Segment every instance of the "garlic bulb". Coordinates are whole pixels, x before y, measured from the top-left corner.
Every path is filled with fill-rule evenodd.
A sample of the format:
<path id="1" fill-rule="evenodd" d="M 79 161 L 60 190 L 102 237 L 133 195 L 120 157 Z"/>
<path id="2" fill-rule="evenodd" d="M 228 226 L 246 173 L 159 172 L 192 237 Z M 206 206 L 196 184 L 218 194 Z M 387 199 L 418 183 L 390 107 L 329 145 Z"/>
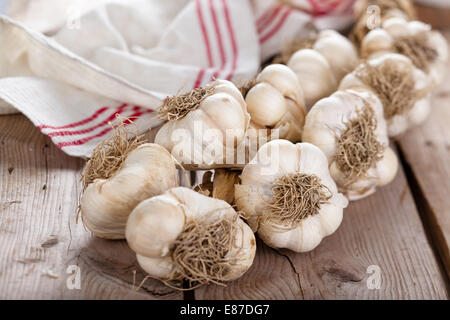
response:
<path id="1" fill-rule="evenodd" d="M 169 121 L 160 128 L 155 138 L 155 142 L 165 147 L 181 164 L 190 164 L 211 166 L 215 164 L 221 164 L 226 162 L 227 155 L 234 154 L 235 146 L 243 141 L 250 119 L 245 102 L 239 90 L 231 82 L 224 80 L 217 80 L 206 87 L 197 89 L 180 96 L 169 98 L 159 111 Z"/>
<path id="2" fill-rule="evenodd" d="M 286 65 L 293 70 L 297 76 L 303 91 L 307 107 L 310 107 L 318 100 L 329 95 L 336 90 L 340 80 L 348 73 L 352 71 L 358 62 L 358 55 L 356 50 L 352 43 L 346 38 L 335 31 L 331 30 L 324 30 L 319 33 L 314 43 L 312 44 L 311 49 L 302 49 L 294 53 Z"/>
<path id="3" fill-rule="evenodd" d="M 353 6 L 353 10 L 356 21 L 355 27 L 353 29 L 350 37 L 355 44 L 359 47 L 365 36 L 370 30 L 375 30 L 388 19 L 393 18 L 402 18 L 406 20 L 416 20 L 416 14 L 414 5 L 412 0 L 357 0 Z"/>
<path id="4" fill-rule="evenodd" d="M 376 186 L 382 186 L 392 181 L 396 174 L 398 166 L 397 156 L 389 146 L 386 123 L 383 114 L 383 106 L 374 93 L 363 88 L 356 88 L 336 92 L 329 97 L 318 101 L 308 113 L 304 129 L 303 141 L 314 144 L 324 152 L 328 160 L 331 175 L 341 191 L 351 200 L 357 200 L 375 192 Z"/>
<path id="5" fill-rule="evenodd" d="M 179 280 L 187 280 L 193 285 L 212 283 L 219 283 L 236 279 L 243 275 L 252 264 L 255 254 L 256 246 L 253 232 L 239 217 L 235 210 L 225 201 L 208 197 L 184 187 L 179 187 L 168 190 L 163 194 L 143 201 L 134 209 L 129 218 L 126 229 L 126 238 L 131 248 L 136 252 L 138 261 L 141 266 L 151 277 L 159 279 L 169 284 L 179 285 Z"/>
<path id="6" fill-rule="evenodd" d="M 430 110 L 430 83 L 429 79 L 424 72 L 414 66 L 408 57 L 403 55 L 392 53 L 388 53 L 372 59 L 362 64 L 344 78 L 341 83 L 339 89 L 343 90 L 356 87 L 363 87 L 373 91 L 382 102 L 384 110 L 384 116 L 387 121 L 388 129 L 388 133 L 390 137 L 398 135 L 407 130 L 410 126 L 422 123 L 428 115 Z"/>
<path id="7" fill-rule="evenodd" d="M 300 141 L 306 112 L 302 89 L 295 73 L 283 64 L 272 64 L 263 69 L 257 76 L 253 85 L 248 91 L 245 97 L 248 111 L 251 117 L 251 121 L 250 126 L 257 129 L 266 129 L 277 130 L 277 136 L 280 138 L 295 141 Z"/>
<path id="8" fill-rule="evenodd" d="M 113 175 L 106 179 L 96 179 L 88 185 L 83 194 L 80 205 L 81 215 L 84 225 L 98 237 L 109 239 L 124 239 L 126 222 L 131 211 L 143 200 L 161 193 L 171 188 L 178 186 L 178 177 L 175 163 L 168 151 L 158 144 L 145 143 L 138 146 L 126 156 L 121 166 Z"/>
<path id="9" fill-rule="evenodd" d="M 280 140 L 269 141 L 259 149 L 256 156 L 244 167 L 241 176 L 241 184 L 235 186 L 235 200 L 237 207 L 245 213 L 245 217 L 252 228 L 267 245 L 276 248 L 287 248 L 297 252 L 305 252 L 314 249 L 321 241 L 325 237 L 333 233 L 341 223 L 343 215 L 343 209 L 349 204 L 345 196 L 338 192 L 337 187 L 330 175 L 326 155 L 317 147 L 308 143 L 300 143 L 294 144 L 286 140 Z"/>
<path id="10" fill-rule="evenodd" d="M 422 70 L 429 75 L 434 85 L 441 83 L 447 70 L 446 65 L 448 57 L 448 49 L 446 41 L 440 32 L 431 29 L 431 26 L 419 21 L 407 21 L 403 18 L 390 18 L 385 21 L 381 29 L 376 29 L 368 33 L 363 40 L 361 50 L 362 56 L 370 58 L 388 52 L 394 52 L 406 55 L 413 63 L 418 68 Z"/>

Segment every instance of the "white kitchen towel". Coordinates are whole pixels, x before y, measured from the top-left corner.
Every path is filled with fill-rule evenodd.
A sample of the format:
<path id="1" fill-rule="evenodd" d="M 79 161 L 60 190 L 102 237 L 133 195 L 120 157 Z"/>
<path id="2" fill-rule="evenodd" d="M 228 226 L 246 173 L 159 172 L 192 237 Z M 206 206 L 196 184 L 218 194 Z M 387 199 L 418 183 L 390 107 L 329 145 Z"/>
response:
<path id="1" fill-rule="evenodd" d="M 88 157 L 97 143 L 112 133 L 109 123 L 119 114 L 133 119 L 141 133 L 158 124 L 153 112 L 167 96 L 186 91 L 206 84 L 214 79 L 228 79 L 239 84 L 255 74 L 262 60 L 278 52 L 285 41 L 308 30 L 314 22 L 321 28 L 340 28 L 348 24 L 353 0 L 300 0 L 279 2 L 274 0 L 173 0 L 169 1 L 149 0 L 126 0 L 67 1 L 66 11 L 57 0 L 15 0 L 6 11 L 10 17 L 0 16 L 0 113 L 22 112 L 63 151 L 74 156 Z M 36 8 L 44 8 L 40 16 Z M 53 2 L 57 11 L 50 10 Z"/>

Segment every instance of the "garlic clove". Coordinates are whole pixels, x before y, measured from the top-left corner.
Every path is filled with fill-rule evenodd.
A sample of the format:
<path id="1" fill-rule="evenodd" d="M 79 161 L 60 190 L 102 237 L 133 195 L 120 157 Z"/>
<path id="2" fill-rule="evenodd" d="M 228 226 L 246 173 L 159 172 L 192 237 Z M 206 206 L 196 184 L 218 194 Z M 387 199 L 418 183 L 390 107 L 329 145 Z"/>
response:
<path id="1" fill-rule="evenodd" d="M 314 45 L 313 49 L 322 54 L 327 60 L 336 79 L 342 79 L 342 77 L 351 72 L 358 63 L 359 59 L 356 49 L 352 43 L 345 37 L 333 30 L 325 30 L 319 33 L 319 37 Z"/>
<path id="2" fill-rule="evenodd" d="M 165 280 L 169 279 L 170 275 L 174 272 L 174 266 L 172 258 L 169 256 L 153 258 L 144 256 L 137 254 L 136 256 L 139 264 L 149 275 L 150 277 Z"/>
<path id="3" fill-rule="evenodd" d="M 237 222 L 238 226 L 242 231 L 235 234 L 233 246 L 226 256 L 231 258 L 236 257 L 240 257 L 235 264 L 228 275 L 226 281 L 230 281 L 238 278 L 242 276 L 251 266 L 253 262 L 256 252 L 256 243 L 252 229 L 243 221 L 240 218 Z"/>
<path id="4" fill-rule="evenodd" d="M 369 90 L 371 90 L 369 86 L 368 86 L 362 81 L 357 77 L 356 77 L 354 73 L 350 73 L 344 77 L 341 82 L 338 88 L 338 91 L 340 91 L 348 89 L 361 88 L 365 88 Z"/>
<path id="5" fill-rule="evenodd" d="M 408 116 L 409 121 L 413 124 L 417 125 L 425 121 L 431 111 L 430 102 L 430 97 L 428 96 L 416 102 L 414 107 L 409 111 Z"/>
<path id="6" fill-rule="evenodd" d="M 287 66 L 293 70 L 296 74 L 304 93 L 306 105 L 310 107 L 314 102 L 321 98 L 329 95 L 334 91 L 337 86 L 337 81 L 332 72 L 330 65 L 323 55 L 319 54 L 317 51 L 309 49 L 304 49 L 296 52 L 289 60 Z"/>
<path id="7" fill-rule="evenodd" d="M 411 21 L 407 23 L 409 35 L 410 34 L 414 35 L 422 32 L 430 32 L 432 29 L 430 25 L 425 23 L 424 22 L 415 20 L 416 21 Z"/>
<path id="8" fill-rule="evenodd" d="M 428 38 L 432 46 L 438 51 L 439 59 L 442 61 L 446 62 L 448 59 L 449 54 L 448 51 L 448 45 L 446 40 L 442 34 L 440 32 L 436 31 L 431 31 L 429 34 L 429 38 Z"/>
<path id="9" fill-rule="evenodd" d="M 286 103 L 282 93 L 268 83 L 263 82 L 257 84 L 247 93 L 246 98 L 247 108 L 252 117 L 252 121 L 260 125 L 271 126 L 275 125 L 281 118 L 287 109 Z"/>
<path id="10" fill-rule="evenodd" d="M 246 129 L 248 125 L 244 109 L 237 99 L 231 98 L 229 94 L 220 92 L 216 92 L 215 94 L 206 98 L 202 104 L 202 109 L 212 122 L 210 127 L 217 127 L 222 133 L 224 138 L 229 133 L 232 137 L 238 141 L 242 140 L 245 134 Z"/>
<path id="11" fill-rule="evenodd" d="M 321 219 L 317 216 L 310 216 L 302 221 L 296 228 L 289 230 L 281 230 L 269 224 L 261 224 L 258 234 L 263 241 L 269 246 L 275 248 L 285 248 L 297 252 L 307 252 L 316 248 L 320 243 L 324 236 L 322 232 Z"/>
<path id="12" fill-rule="evenodd" d="M 396 175 L 398 168 L 398 159 L 394 151 L 389 147 L 385 151 L 382 159 L 378 162 L 376 167 L 378 179 L 377 185 L 382 186 L 392 182 Z"/>
<path id="13" fill-rule="evenodd" d="M 392 36 L 389 33 L 382 29 L 374 29 L 367 34 L 364 38 L 361 44 L 361 55 L 364 57 L 368 57 L 372 54 L 381 51 L 387 52 L 392 50 L 393 40 Z"/>
<path id="14" fill-rule="evenodd" d="M 280 130 L 279 137 L 287 140 L 296 142 L 302 139 L 301 137 L 305 120 L 306 112 L 305 108 L 299 108 L 297 103 L 290 99 L 285 99 L 286 104 L 288 112 L 286 112 L 274 128 Z"/>
<path id="15" fill-rule="evenodd" d="M 245 101 L 241 93 L 237 87 L 229 81 L 227 80 L 222 80 L 218 79 L 220 80 L 215 80 L 212 84 L 215 88 L 215 92 L 218 93 L 224 93 L 229 95 L 233 97 L 243 108 L 245 111 Z"/>
<path id="16" fill-rule="evenodd" d="M 396 115 L 391 118 L 387 120 L 388 126 L 388 133 L 389 137 L 395 137 L 400 135 L 406 131 L 408 129 L 409 125 L 407 117 L 403 115 Z"/>
<path id="17" fill-rule="evenodd" d="M 404 36 L 409 34 L 408 23 L 403 18 L 395 17 L 396 18 L 391 18 L 387 20 L 383 23 L 383 29 L 387 31 L 392 37 L 399 37 Z"/>
<path id="18" fill-rule="evenodd" d="M 81 215 L 84 225 L 98 237 L 110 239 L 124 239 L 125 227 L 129 215 L 133 209 L 140 201 L 158 194 L 178 185 L 178 176 L 174 160 L 170 154 L 161 145 L 147 143 L 139 146 L 128 154 L 121 169 L 108 179 L 98 179 L 89 185 L 84 192 L 80 203 Z"/>
<path id="19" fill-rule="evenodd" d="M 336 194 L 338 195 L 334 195 L 332 199 L 330 199 L 330 203 L 324 203 L 321 207 L 321 214 L 317 217 L 319 217 L 321 221 L 322 231 L 325 237 L 326 236 L 333 234 L 337 229 L 340 225 L 343 219 L 343 211 L 335 211 L 335 205 L 342 207 L 348 207 L 348 199 L 341 194 Z"/>
<path id="20" fill-rule="evenodd" d="M 185 223 L 185 214 L 182 206 L 172 198 L 162 194 L 161 196 L 148 199 L 140 203 L 133 211 L 128 220 L 126 231 L 126 238 L 130 247 L 137 253 L 149 257 L 163 257 L 167 255 L 170 250 L 170 245 L 178 236 L 182 230 Z"/>
<path id="21" fill-rule="evenodd" d="M 246 100 L 249 112 L 251 116 L 251 126 L 254 128 L 266 129 L 270 130 L 270 136 L 263 135 L 268 131 L 261 131 L 250 133 L 250 142 L 253 143 L 259 138 L 266 140 L 283 138 L 295 141 L 300 140 L 306 112 L 302 89 L 295 73 L 285 65 L 277 64 L 273 64 L 264 68 L 258 75 L 255 80 L 256 83 L 246 92 Z"/>
<path id="22" fill-rule="evenodd" d="M 262 82 L 266 82 L 278 90 L 283 96 L 288 98 L 294 101 L 300 105 L 304 105 L 304 98 L 302 89 L 295 73 L 291 69 L 284 65 L 280 64 L 272 64 L 263 69 L 258 75 L 256 79 L 258 83 Z"/>

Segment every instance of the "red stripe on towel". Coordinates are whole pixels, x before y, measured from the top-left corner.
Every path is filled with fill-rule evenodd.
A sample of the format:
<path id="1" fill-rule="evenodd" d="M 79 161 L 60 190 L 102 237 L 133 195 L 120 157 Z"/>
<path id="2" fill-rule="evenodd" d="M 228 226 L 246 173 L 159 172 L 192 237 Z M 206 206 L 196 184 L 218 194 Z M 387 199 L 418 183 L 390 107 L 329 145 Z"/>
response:
<path id="1" fill-rule="evenodd" d="M 272 37 L 275 34 L 279 31 L 284 24 L 288 17 L 291 13 L 292 11 L 289 9 L 287 9 L 281 17 L 277 24 L 269 31 L 263 36 L 262 36 L 259 41 L 261 45 L 262 44 Z"/>
<path id="2" fill-rule="evenodd" d="M 114 120 L 118 114 L 119 114 L 124 110 L 126 106 L 123 106 L 116 111 L 115 111 L 107 118 L 101 122 L 92 127 L 80 130 L 72 131 L 67 130 L 65 131 L 59 131 L 51 132 L 47 134 L 49 137 L 75 135 L 84 134 L 88 133 L 108 124 L 109 122 Z M 139 111 L 139 107 L 134 106 L 133 111 Z"/>
<path id="3" fill-rule="evenodd" d="M 101 137 L 105 135 L 112 130 L 112 127 L 108 127 L 103 130 L 97 134 L 81 139 L 76 140 L 72 141 L 61 142 L 57 144 L 57 148 L 62 148 L 70 146 L 81 145 L 86 143 L 93 139 Z M 147 113 L 151 113 L 151 109 L 147 111 L 141 112 L 137 112 L 128 117 L 129 119 L 138 118 L 142 115 Z M 132 122 L 128 120 L 124 120 L 124 125 L 127 126 Z"/>
<path id="4" fill-rule="evenodd" d="M 231 43 L 232 47 L 233 57 L 231 69 L 230 73 L 227 75 L 226 79 L 229 80 L 233 77 L 235 71 L 237 66 L 238 51 L 238 47 L 235 36 L 232 24 L 228 6 L 227 1 L 223 0 L 222 1 L 227 28 L 230 35 Z"/>

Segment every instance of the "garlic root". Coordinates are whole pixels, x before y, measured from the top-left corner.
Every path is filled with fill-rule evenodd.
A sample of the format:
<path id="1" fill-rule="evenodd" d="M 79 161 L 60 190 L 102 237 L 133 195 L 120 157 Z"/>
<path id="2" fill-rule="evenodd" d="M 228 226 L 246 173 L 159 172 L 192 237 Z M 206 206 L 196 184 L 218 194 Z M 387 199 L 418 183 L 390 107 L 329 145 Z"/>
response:
<path id="1" fill-rule="evenodd" d="M 204 196 L 188 188 L 180 187 L 171 189 L 160 195 L 143 201 L 134 209 L 129 218 L 126 230 L 126 238 L 130 246 L 136 253 L 140 265 L 151 277 L 159 279 L 172 286 L 179 287 L 181 280 L 187 280 L 191 287 L 209 283 L 221 284 L 238 278 L 248 270 L 254 259 L 256 247 L 254 235 L 250 228 L 241 220 L 235 210 L 224 201 Z"/>
<path id="2" fill-rule="evenodd" d="M 304 130 L 303 141 L 314 144 L 324 152 L 328 160 L 331 175 L 341 191 L 351 200 L 357 200 L 372 194 L 376 187 L 389 183 L 395 176 L 398 166 L 396 156 L 389 147 L 389 142 L 387 134 L 387 125 L 383 115 L 383 106 L 378 98 L 372 91 L 360 87 L 336 92 L 329 97 L 318 101 L 308 113 Z"/>
<path id="3" fill-rule="evenodd" d="M 245 166 L 241 176 L 241 184 L 235 186 L 235 199 L 238 209 L 243 211 L 248 222 L 253 229 L 267 245 L 276 248 L 287 248 L 297 252 L 305 252 L 314 249 L 321 241 L 325 237 L 333 233 L 340 225 L 343 215 L 343 209 L 348 205 L 348 200 L 338 192 L 337 187 L 329 174 L 327 158 L 318 147 L 308 143 L 300 143 L 294 144 L 286 140 L 272 140 L 262 146 L 255 157 Z"/>
<path id="4" fill-rule="evenodd" d="M 158 132 L 155 138 L 155 142 L 163 146 L 183 165 L 191 165 L 198 166 L 203 169 L 226 163 L 227 154 L 234 155 L 236 146 L 243 141 L 250 119 L 245 102 L 240 92 L 231 82 L 224 80 L 218 80 L 203 88 L 199 88 L 180 96 L 170 97 L 160 109 L 161 116 L 168 120 Z"/>

